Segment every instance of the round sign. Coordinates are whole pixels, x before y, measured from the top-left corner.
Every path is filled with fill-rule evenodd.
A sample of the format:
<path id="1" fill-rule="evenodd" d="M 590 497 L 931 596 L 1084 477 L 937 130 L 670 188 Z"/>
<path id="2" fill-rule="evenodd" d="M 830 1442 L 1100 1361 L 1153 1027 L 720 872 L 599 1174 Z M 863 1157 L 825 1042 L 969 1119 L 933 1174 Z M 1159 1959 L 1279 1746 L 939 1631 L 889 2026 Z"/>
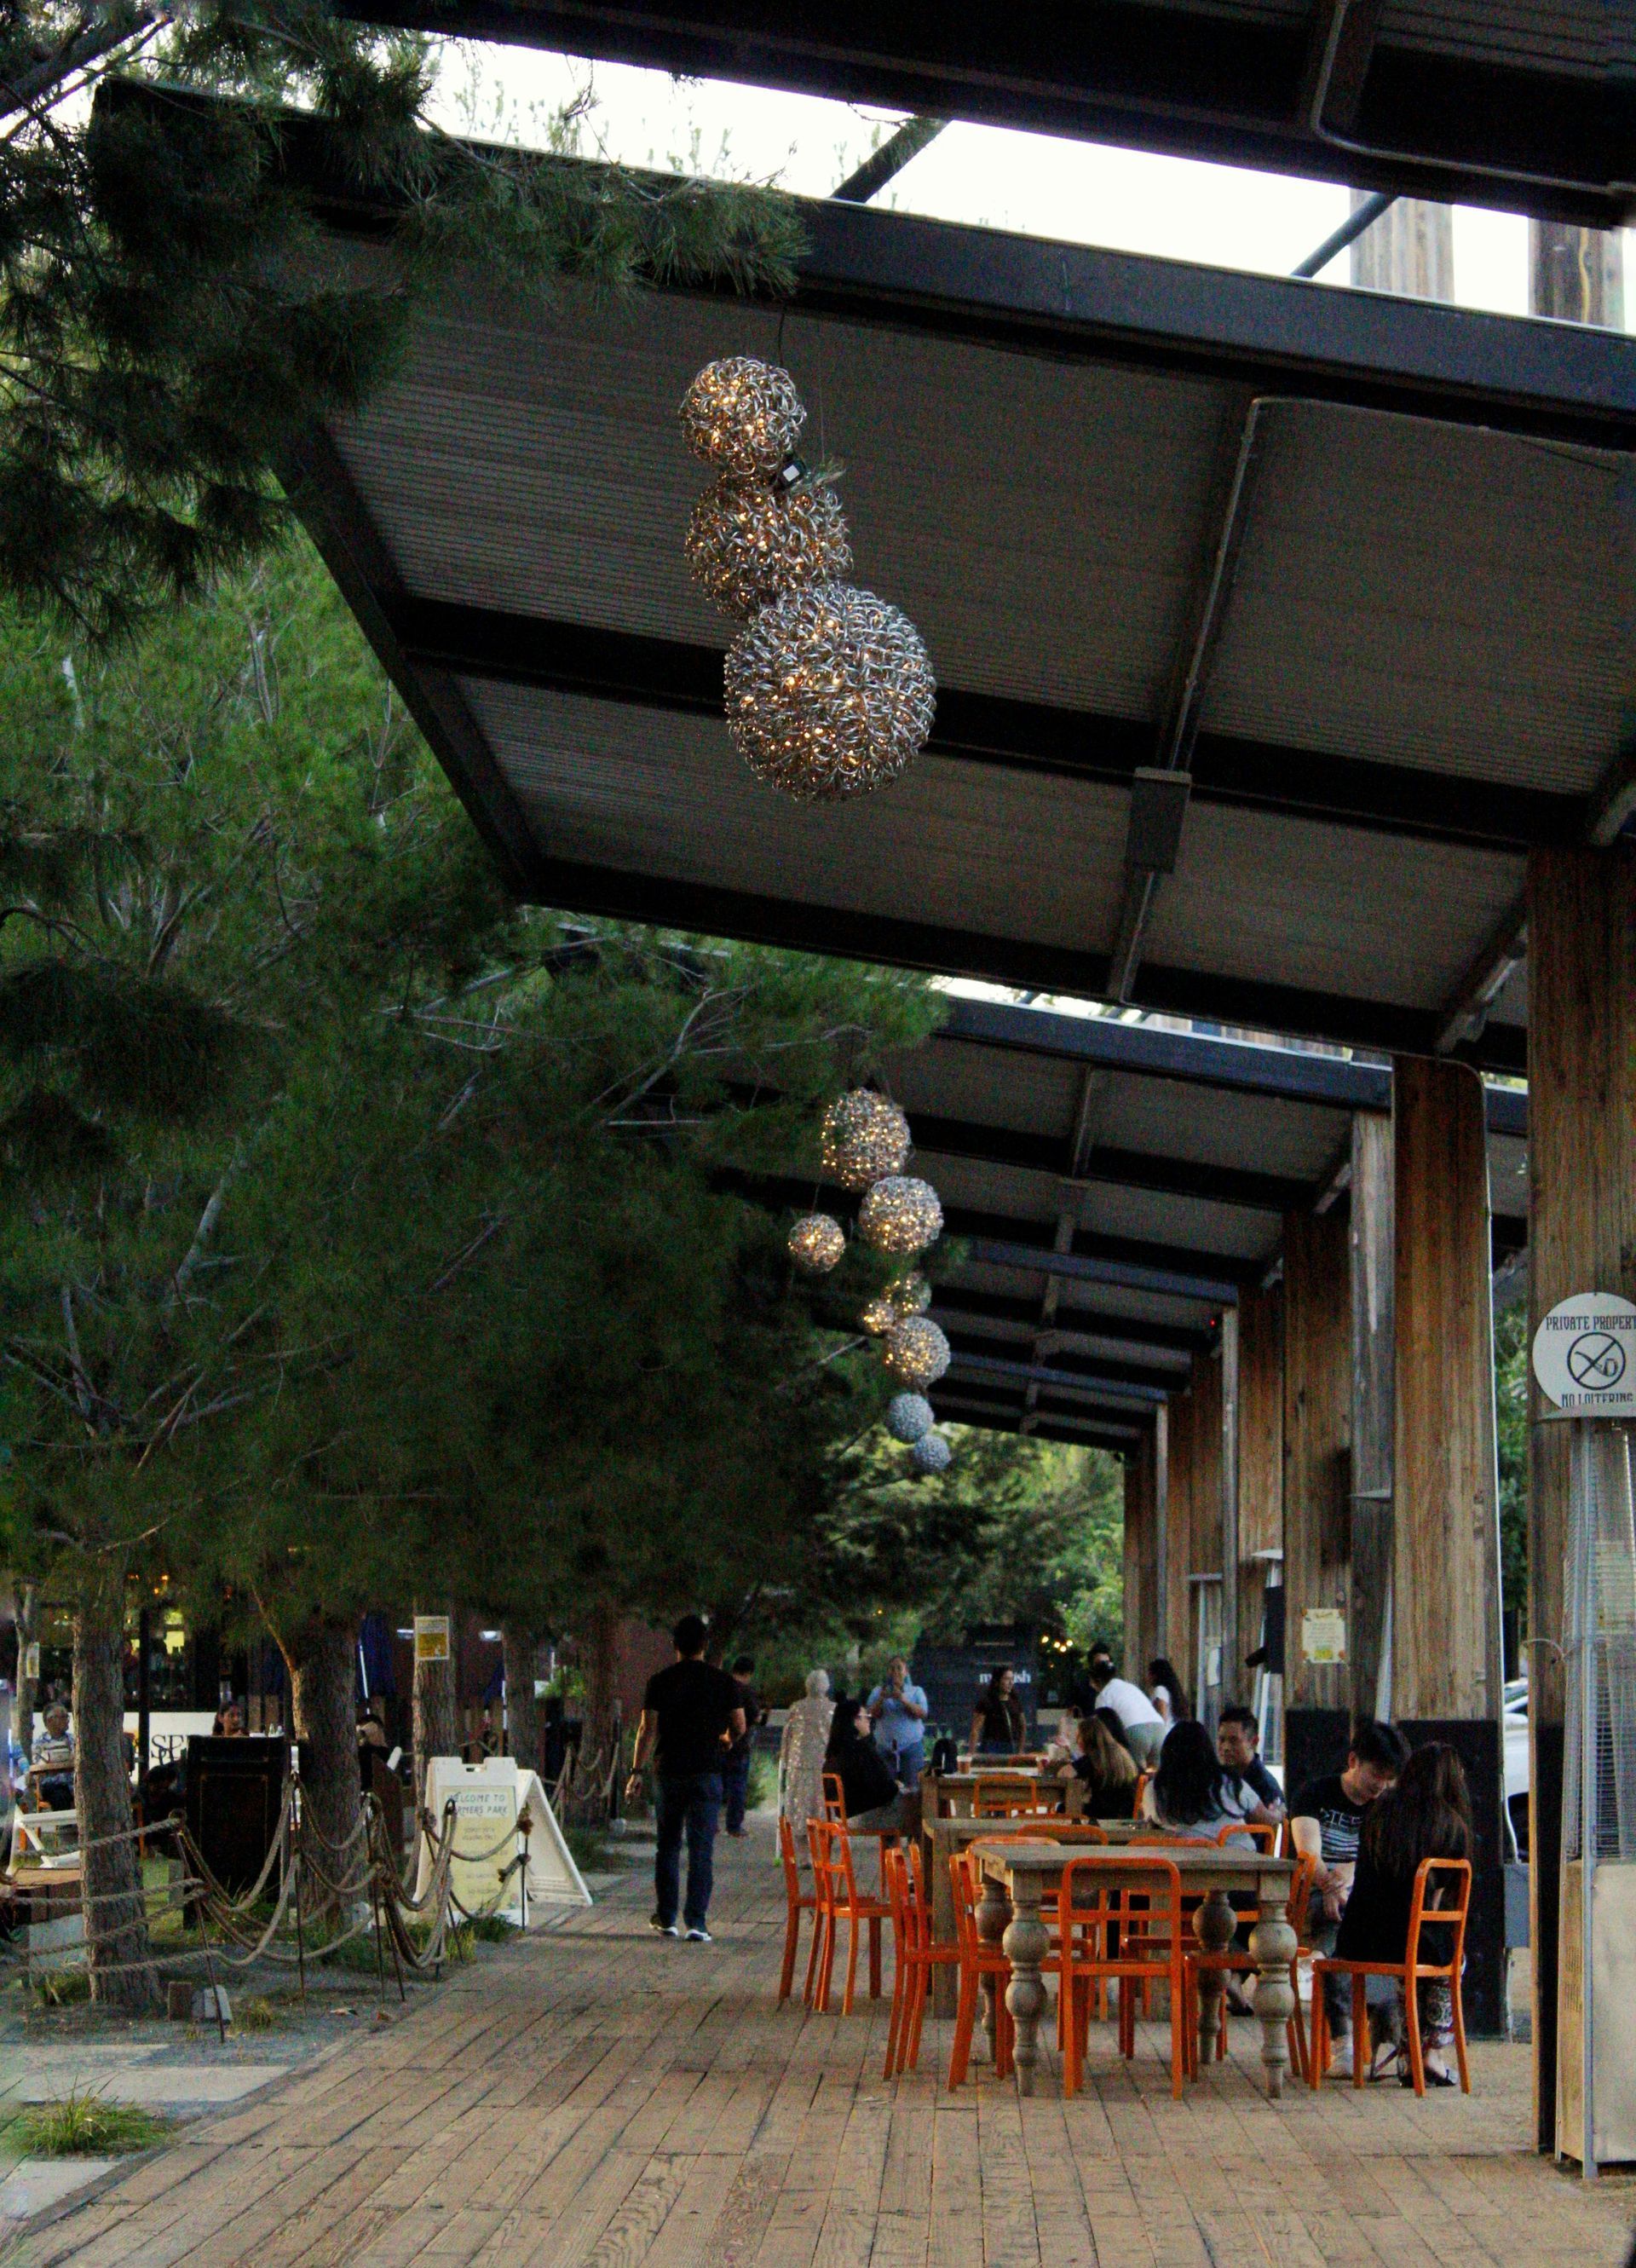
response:
<path id="1" fill-rule="evenodd" d="M 1618 1295 L 1588 1292 L 1558 1303 L 1543 1320 L 1533 1342 L 1533 1369 L 1541 1390 L 1558 1408 L 1581 1415 L 1636 1416 L 1636 1307 Z"/>

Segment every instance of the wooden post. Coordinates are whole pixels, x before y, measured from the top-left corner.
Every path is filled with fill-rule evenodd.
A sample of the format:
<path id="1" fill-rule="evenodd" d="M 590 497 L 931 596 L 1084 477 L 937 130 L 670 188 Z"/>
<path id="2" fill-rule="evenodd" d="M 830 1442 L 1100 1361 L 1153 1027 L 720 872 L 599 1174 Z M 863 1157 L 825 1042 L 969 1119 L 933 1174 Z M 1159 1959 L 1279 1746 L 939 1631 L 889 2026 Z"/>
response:
<path id="1" fill-rule="evenodd" d="M 1190 1686 L 1191 1610 L 1189 1576 L 1192 1565 L 1196 1462 L 1197 1380 L 1199 1360 L 1194 1357 L 1185 1388 L 1172 1395 L 1168 1406 L 1168 1496 L 1166 1584 L 1164 1607 L 1166 1642 L 1159 1650 L 1175 1663 Z"/>
<path id="2" fill-rule="evenodd" d="M 1145 1683 L 1147 1661 L 1154 1649 L 1156 1556 L 1156 1433 L 1150 1429 L 1123 1462 L 1124 1514 L 1123 1537 L 1125 1675 L 1138 1683 Z"/>
<path id="3" fill-rule="evenodd" d="M 1144 1622 L 1148 1642 L 1155 1654 L 1167 1654 L 1169 1637 L 1169 1575 L 1170 1545 L 1169 1480 L 1170 1423 L 1169 1404 L 1156 1410 L 1153 1430 L 1153 1604 L 1151 1616 Z M 1145 1676 L 1135 1681 L 1145 1684 Z"/>
<path id="4" fill-rule="evenodd" d="M 1350 1312 L 1346 1222 L 1337 1211 L 1290 1214 L 1285 1221 L 1284 1539 L 1287 1596 L 1286 1683 L 1286 1776 L 1289 1786 L 1334 1765 L 1344 1747 L 1349 1713 L 1349 1669 L 1310 1661 L 1305 1653 L 1304 1617 L 1310 1609 L 1348 1610 L 1350 1603 Z"/>
<path id="5" fill-rule="evenodd" d="M 1392 1712 L 1394 1435 L 1394 1173 L 1392 1120 L 1380 1114 L 1358 1112 L 1354 1118 L 1349 1227 L 1352 1398 L 1351 1561 L 1348 1643 L 1350 1701 L 1354 1718 L 1390 1717 Z"/>
<path id="6" fill-rule="evenodd" d="M 1478 1827 L 1478 1860 L 1467 1943 L 1466 2006 L 1473 2031 L 1500 2034 L 1505 2021 L 1504 1839 L 1499 1536 L 1493 1397 L 1490 1224 L 1485 1100 L 1480 1079 L 1468 1068 L 1445 1062 L 1404 1058 L 1394 1065 L 1394 1138 L 1396 1179 L 1396 1488 L 1391 1677 L 1398 1724 L 1415 1745 L 1439 1739 L 1456 1748 L 1465 1767 Z"/>
<path id="7" fill-rule="evenodd" d="M 1214 1732 L 1220 1702 L 1220 1683 L 1208 1678 L 1208 1656 L 1213 1642 L 1219 1651 L 1219 1596 L 1223 1560 L 1223 1366 L 1219 1354 L 1194 1358 L 1192 1400 L 1191 1550 L 1187 1570 L 1187 1630 L 1192 1671 L 1177 1664 L 1197 1687 L 1193 1700 L 1199 1718 Z M 1211 1578 L 1207 1589 L 1192 1577 Z"/>
<path id="8" fill-rule="evenodd" d="M 1217 1708 L 1237 1697 L 1241 1674 L 1238 1607 L 1241 1558 L 1239 1433 L 1241 1383 L 1241 1342 L 1239 1313 L 1231 1307 L 1223 1312 L 1221 1327 L 1221 1401 L 1219 1517 L 1220 1521 L 1221 1591 L 1220 1611 L 1221 1672 L 1216 1696 Z"/>
<path id="9" fill-rule="evenodd" d="M 1622 843 L 1605 851 L 1534 850 L 1529 861 L 1530 1336 L 1551 1307 L 1575 1292 L 1606 1291 L 1636 1300 L 1636 850 Z M 1542 2151 L 1555 2148 L 1565 1697 L 1561 1660 L 1568 1496 L 1568 1427 L 1551 1421 L 1530 1376 L 1529 1640 L 1530 1767 L 1530 1890 L 1537 2139 Z"/>
<path id="10" fill-rule="evenodd" d="M 1260 1642 L 1267 1565 L 1255 1555 L 1284 1546 L 1283 1462 L 1283 1297 L 1281 1285 L 1243 1294 L 1238 1312 L 1238 1395 L 1237 1464 L 1238 1554 L 1237 1655 L 1227 1683 L 1227 1698 L 1249 1700 L 1251 1683 L 1243 1657 Z"/>
<path id="11" fill-rule="evenodd" d="M 1452 207 L 1418 198 L 1399 198 L 1352 245 L 1351 280 L 1355 287 L 1451 301 L 1454 295 Z M 1363 201 L 1365 192 L 1354 191 L 1354 209 Z"/>

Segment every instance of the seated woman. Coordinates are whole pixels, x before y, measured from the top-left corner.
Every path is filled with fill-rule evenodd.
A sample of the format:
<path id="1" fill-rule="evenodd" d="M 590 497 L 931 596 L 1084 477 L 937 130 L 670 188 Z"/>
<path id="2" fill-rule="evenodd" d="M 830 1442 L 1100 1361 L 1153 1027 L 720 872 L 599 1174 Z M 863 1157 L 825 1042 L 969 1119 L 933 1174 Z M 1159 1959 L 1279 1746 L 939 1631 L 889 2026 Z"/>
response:
<path id="1" fill-rule="evenodd" d="M 1165 1738 L 1155 1774 L 1144 1793 L 1143 1815 L 1168 1830 L 1185 1836 L 1214 1840 L 1223 1827 L 1248 1822 L 1275 1824 L 1273 1816 L 1250 1790 L 1240 1791 L 1222 1767 L 1207 1730 L 1198 1720 L 1185 1719 L 1175 1724 Z M 1240 1833 L 1230 1837 L 1232 1844 L 1250 1848 L 1252 1838 Z"/>
<path id="2" fill-rule="evenodd" d="M 1077 1753 L 1060 1769 L 1060 1778 L 1078 1779 L 1087 1786 L 1087 1811 L 1092 1819 L 1129 1818 L 1138 1769 L 1127 1749 L 1111 1734 L 1098 1712 L 1089 1717 L 1075 1719 L 1073 1728 L 1077 1739 Z"/>
<path id="3" fill-rule="evenodd" d="M 1427 1858 L 1472 1859 L 1475 1843 L 1467 1786 L 1458 1755 L 1447 1743 L 1431 1742 L 1413 1751 L 1393 1785 L 1370 1807 L 1364 1819 L 1352 1889 L 1341 1916 L 1334 1949 L 1338 1959 L 1398 1963 L 1405 1960 L 1415 1874 Z M 1373 2076 L 1381 2077 L 1395 2065 L 1402 2085 L 1412 2085 L 1405 2043 L 1407 2018 L 1401 1984 L 1393 1977 L 1368 1977 L 1365 1989 L 1376 2054 Z M 1427 2086 L 1453 2088 L 1456 2082 L 1444 2058 L 1453 2038 L 1452 1994 L 1447 1983 L 1432 1979 L 1420 1984 L 1418 2014 Z M 1445 1929 L 1422 1928 L 1422 1954 L 1434 1962 L 1449 1959 Z"/>
<path id="4" fill-rule="evenodd" d="M 867 1703 L 861 1697 L 837 1697 L 825 1759 L 824 1772 L 838 1776 L 842 1787 L 842 1811 L 848 1823 L 866 1827 L 894 1827 L 912 1824 L 907 1807 L 913 1805 L 918 1815 L 919 1794 L 899 1792 L 892 1768 L 873 1740 Z"/>
<path id="5" fill-rule="evenodd" d="M 1048 1766 L 1059 1766 L 1071 1763 L 1080 1752 L 1079 1727 L 1082 1712 L 1076 1705 L 1069 1705 L 1063 1712 L 1056 1729 L 1045 1744 L 1044 1752 L 1045 1761 Z"/>

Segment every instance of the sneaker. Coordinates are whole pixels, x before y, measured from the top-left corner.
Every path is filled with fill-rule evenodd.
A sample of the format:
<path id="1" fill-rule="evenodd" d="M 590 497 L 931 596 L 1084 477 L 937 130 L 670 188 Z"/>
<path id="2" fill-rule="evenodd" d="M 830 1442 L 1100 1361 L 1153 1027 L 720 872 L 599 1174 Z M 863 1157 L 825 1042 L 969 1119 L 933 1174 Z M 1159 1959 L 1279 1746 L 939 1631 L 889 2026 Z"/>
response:
<path id="1" fill-rule="evenodd" d="M 687 1941 L 706 1944 L 713 1943 L 713 1940 L 709 1932 L 702 1926 L 690 1926 L 686 1933 Z"/>
<path id="2" fill-rule="evenodd" d="M 656 1913 L 649 1920 L 649 1927 L 657 1933 L 674 1939 L 678 1938 L 680 1933 L 676 1921 L 664 1921 Z"/>

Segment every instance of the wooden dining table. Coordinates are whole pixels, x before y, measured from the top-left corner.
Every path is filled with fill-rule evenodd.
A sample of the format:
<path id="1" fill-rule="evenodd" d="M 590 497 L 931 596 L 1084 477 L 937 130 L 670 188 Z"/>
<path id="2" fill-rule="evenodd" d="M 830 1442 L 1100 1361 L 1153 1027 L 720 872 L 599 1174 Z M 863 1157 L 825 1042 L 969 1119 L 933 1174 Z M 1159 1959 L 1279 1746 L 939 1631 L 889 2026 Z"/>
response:
<path id="1" fill-rule="evenodd" d="M 928 1810 L 921 1815 L 922 1862 L 931 1911 L 933 1943 L 950 1947 L 957 1940 L 949 1859 L 979 1840 L 1022 1835 L 1050 1836 L 1054 1823 L 1051 1816 L 1020 1816 L 1009 1820 L 978 1819 L 971 1815 L 935 1816 Z M 951 1965 L 940 1962 L 932 1970 L 930 2004 L 932 2014 L 945 2017 L 954 2014 L 958 1983 Z M 1148 1823 L 1128 1818 L 1097 1822 L 1111 1845 L 1119 1846 L 1133 1835 L 1154 1831 Z"/>
<path id="2" fill-rule="evenodd" d="M 1077 1815 L 1076 1808 L 1082 1800 L 1083 1783 L 1063 1779 L 1060 1764 L 1012 1766 L 999 1759 L 990 1759 L 982 1769 L 963 1769 L 951 1773 L 922 1773 L 921 1784 L 926 1812 L 944 1817 L 968 1817 L 973 1815 L 979 1784 L 1002 1780 L 1060 1798 L 1066 1790 L 1070 1802 L 1069 1816 Z"/>
<path id="3" fill-rule="evenodd" d="M 1174 1864 L 1181 1878 L 1184 1896 L 1199 1898 L 1193 1925 L 1201 1949 L 1221 1953 L 1231 1945 L 1238 1918 L 1229 1900 L 1235 1894 L 1253 1896 L 1258 1910 L 1249 1948 L 1257 1967 L 1253 2011 L 1262 2028 L 1266 2091 L 1273 2100 L 1282 2096 L 1288 2071 L 1288 2021 L 1295 2009 L 1289 1970 L 1298 1943 L 1287 1913 L 1296 1861 L 1253 1850 L 1181 1845 L 1151 1846 L 1155 1889 L 1160 1887 L 1159 1864 Z M 1015 2026 L 1014 2061 L 1019 2094 L 1032 2095 L 1038 2059 L 1039 2019 L 1045 2005 L 1044 1967 L 1052 1940 L 1040 1911 L 1045 1894 L 1058 1888 L 1067 1862 L 1114 1855 L 1096 1845 L 1025 1840 L 1002 1837 L 972 1839 L 986 1880 L 977 1914 L 978 1934 L 987 1942 L 1000 1945 L 1011 1966 L 1005 2002 Z M 1206 1964 L 1199 1971 L 1199 2060 L 1202 2071 L 1214 2056 L 1226 1976 Z M 1106 1881 L 1126 1891 L 1141 1891 L 1142 1874 L 1124 1861 L 1148 1853 L 1148 1845 L 1126 1843 L 1119 1867 L 1107 1868 Z M 991 1984 L 986 1986 L 986 2025 L 993 2054 L 998 2015 Z"/>

